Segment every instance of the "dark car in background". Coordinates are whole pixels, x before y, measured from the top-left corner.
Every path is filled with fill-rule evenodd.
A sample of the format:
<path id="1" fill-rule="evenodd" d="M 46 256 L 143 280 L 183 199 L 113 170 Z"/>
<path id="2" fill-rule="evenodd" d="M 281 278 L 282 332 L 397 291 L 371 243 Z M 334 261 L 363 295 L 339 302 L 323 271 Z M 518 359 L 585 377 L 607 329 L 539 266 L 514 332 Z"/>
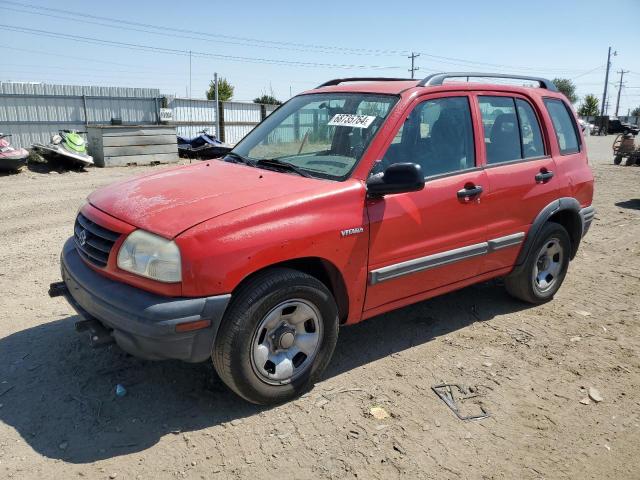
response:
<path id="1" fill-rule="evenodd" d="M 640 132 L 640 128 L 639 126 L 624 122 L 618 119 L 609 119 L 608 123 L 607 134 L 616 134 L 620 133 L 625 134 L 632 133 L 630 134 L 636 135 Z"/>

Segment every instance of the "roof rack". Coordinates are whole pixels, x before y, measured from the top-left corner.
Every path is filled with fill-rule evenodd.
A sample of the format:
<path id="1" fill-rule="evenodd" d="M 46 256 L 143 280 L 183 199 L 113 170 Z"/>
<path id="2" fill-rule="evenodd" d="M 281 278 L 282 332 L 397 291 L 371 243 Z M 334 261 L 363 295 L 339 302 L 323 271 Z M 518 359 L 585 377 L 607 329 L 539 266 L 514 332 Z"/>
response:
<path id="1" fill-rule="evenodd" d="M 320 88 L 328 86 L 334 86 L 342 83 L 349 82 L 372 81 L 410 81 L 415 79 L 400 78 L 378 77 L 349 77 L 347 78 L 341 78 L 330 80 L 320 85 L 315 88 Z"/>
<path id="2" fill-rule="evenodd" d="M 418 86 L 439 86 L 443 84 L 444 80 L 449 78 L 470 77 L 501 78 L 523 80 L 538 82 L 541 88 L 544 88 L 551 91 L 559 91 L 553 82 L 545 78 L 517 75 L 492 73 L 472 72 L 450 72 L 448 73 L 438 73 L 430 75 L 418 83 Z"/>

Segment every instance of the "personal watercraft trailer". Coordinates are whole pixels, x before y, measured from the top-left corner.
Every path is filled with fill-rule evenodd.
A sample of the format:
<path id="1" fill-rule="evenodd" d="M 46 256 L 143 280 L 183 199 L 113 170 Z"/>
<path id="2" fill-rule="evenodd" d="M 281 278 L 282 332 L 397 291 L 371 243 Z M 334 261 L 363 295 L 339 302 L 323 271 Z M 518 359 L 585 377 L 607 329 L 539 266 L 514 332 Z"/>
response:
<path id="1" fill-rule="evenodd" d="M 26 166 L 29 153 L 26 149 L 12 147 L 8 139 L 12 135 L 0 133 L 0 171 L 18 171 L 21 167 Z"/>
<path id="2" fill-rule="evenodd" d="M 49 144 L 42 144 L 36 143 L 32 145 L 33 149 L 48 160 L 61 162 L 76 167 L 86 167 L 94 164 L 93 157 L 87 154 L 86 143 L 85 139 L 80 134 L 85 132 L 79 132 L 72 130 L 60 130 L 59 134 L 53 135 Z"/>

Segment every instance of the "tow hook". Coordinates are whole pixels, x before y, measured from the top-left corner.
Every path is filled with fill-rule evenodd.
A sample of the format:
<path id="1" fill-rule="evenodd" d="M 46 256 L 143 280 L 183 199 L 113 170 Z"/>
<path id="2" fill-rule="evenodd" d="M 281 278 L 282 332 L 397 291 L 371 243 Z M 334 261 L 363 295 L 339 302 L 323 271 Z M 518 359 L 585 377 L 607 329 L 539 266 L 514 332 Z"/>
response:
<path id="1" fill-rule="evenodd" d="M 90 335 L 90 344 L 92 348 L 99 348 L 115 342 L 115 340 L 110 329 L 106 328 L 100 321 L 92 317 L 91 317 L 75 322 L 75 330 L 78 332 L 83 332 L 88 331 Z M 67 296 L 69 292 L 65 282 L 55 282 L 50 284 L 48 293 L 50 297 Z M 82 315 L 88 317 L 87 313 L 82 311 L 82 309 L 78 310 L 79 307 L 75 309 Z"/>
<path id="2" fill-rule="evenodd" d="M 106 346 L 114 342 L 115 340 L 111 333 L 111 331 L 103 326 L 98 320 L 92 318 L 90 319 L 80 320 L 75 323 L 75 328 L 77 332 L 83 332 L 88 331 L 90 334 L 90 344 L 92 348 L 98 348 Z"/>
<path id="3" fill-rule="evenodd" d="M 51 298 L 65 295 L 68 291 L 67 287 L 65 283 L 65 282 L 60 281 L 62 282 L 55 282 L 50 284 L 48 293 Z"/>

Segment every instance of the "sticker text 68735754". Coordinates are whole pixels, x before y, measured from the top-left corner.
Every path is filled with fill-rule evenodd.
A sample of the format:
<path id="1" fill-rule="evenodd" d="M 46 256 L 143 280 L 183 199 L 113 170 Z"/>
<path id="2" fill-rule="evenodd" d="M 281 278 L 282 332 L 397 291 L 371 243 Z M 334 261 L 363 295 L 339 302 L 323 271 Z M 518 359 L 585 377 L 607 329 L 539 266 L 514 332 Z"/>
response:
<path id="1" fill-rule="evenodd" d="M 371 124 L 376 118 L 375 116 L 364 115 L 346 114 L 335 114 L 329 122 L 328 125 L 333 126 L 345 126 L 357 128 L 368 128 Z"/>

